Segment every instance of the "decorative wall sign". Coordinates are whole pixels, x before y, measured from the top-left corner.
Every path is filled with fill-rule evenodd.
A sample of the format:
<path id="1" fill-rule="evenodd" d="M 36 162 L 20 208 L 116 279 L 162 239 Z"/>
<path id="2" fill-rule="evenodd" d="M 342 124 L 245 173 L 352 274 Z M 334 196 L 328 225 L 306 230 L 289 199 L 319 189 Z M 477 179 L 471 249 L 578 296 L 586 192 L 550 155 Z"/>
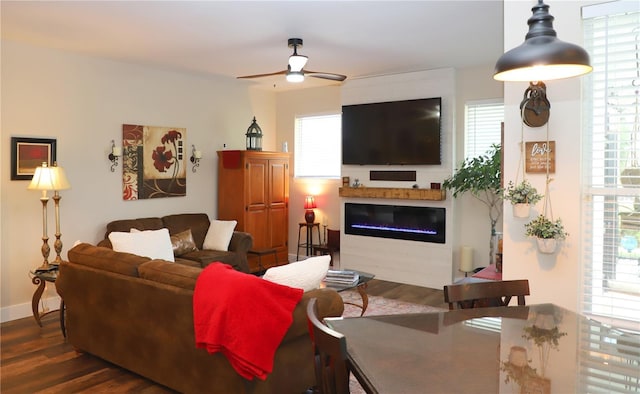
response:
<path id="1" fill-rule="evenodd" d="M 56 139 L 33 138 L 11 137 L 11 180 L 31 180 L 36 168 L 45 162 L 51 167 L 56 160 Z"/>
<path id="2" fill-rule="evenodd" d="M 123 200 L 132 200 L 168 197 L 186 196 L 186 161 L 184 148 L 186 137 L 186 128 L 180 128 L 134 125 L 123 124 Z"/>
<path id="3" fill-rule="evenodd" d="M 546 173 L 547 169 L 546 164 L 549 159 L 549 173 L 555 173 L 555 141 L 531 141 L 525 143 L 525 167 L 527 173 Z"/>

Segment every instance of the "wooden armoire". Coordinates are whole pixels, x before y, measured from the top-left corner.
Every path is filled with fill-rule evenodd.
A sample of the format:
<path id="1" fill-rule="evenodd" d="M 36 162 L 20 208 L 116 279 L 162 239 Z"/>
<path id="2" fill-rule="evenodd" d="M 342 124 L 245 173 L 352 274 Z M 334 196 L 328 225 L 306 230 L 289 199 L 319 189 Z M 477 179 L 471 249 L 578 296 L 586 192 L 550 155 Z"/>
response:
<path id="1" fill-rule="evenodd" d="M 225 150 L 218 152 L 218 219 L 223 220 L 237 220 L 236 230 L 250 233 L 254 237 L 252 250 L 260 252 L 269 249 L 275 249 L 275 254 L 269 253 L 260 256 L 248 254 L 251 273 L 288 262 L 288 213 L 289 191 L 289 154 L 276 152 Z"/>

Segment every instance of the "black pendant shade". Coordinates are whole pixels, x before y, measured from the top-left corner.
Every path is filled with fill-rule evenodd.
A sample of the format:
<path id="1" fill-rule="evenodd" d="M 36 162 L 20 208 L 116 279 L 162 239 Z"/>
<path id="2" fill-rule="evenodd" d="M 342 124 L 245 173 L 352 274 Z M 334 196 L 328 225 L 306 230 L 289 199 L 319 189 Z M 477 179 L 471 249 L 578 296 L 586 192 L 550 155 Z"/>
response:
<path id="1" fill-rule="evenodd" d="M 573 77 L 588 73 L 592 70 L 588 53 L 580 46 L 559 40 L 553 26 L 554 17 L 548 13 L 550 7 L 539 0 L 537 5 L 532 8 L 533 15 L 528 20 L 529 30 L 523 44 L 504 53 L 498 60 L 495 67 L 494 79 L 502 81 L 541 81 Z"/>

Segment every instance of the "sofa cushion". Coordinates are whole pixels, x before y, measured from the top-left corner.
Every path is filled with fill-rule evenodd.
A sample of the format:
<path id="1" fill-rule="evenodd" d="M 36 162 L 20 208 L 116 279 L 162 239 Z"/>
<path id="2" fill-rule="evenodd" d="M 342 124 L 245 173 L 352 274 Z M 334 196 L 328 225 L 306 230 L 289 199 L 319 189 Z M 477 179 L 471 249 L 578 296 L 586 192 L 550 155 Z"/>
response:
<path id="1" fill-rule="evenodd" d="M 106 239 L 110 233 L 114 231 L 123 232 L 129 232 L 131 228 L 134 228 L 141 231 L 148 230 L 157 230 L 165 227 L 161 219 L 156 217 L 152 217 L 148 218 L 129 219 L 113 221 L 107 224 L 107 229 L 105 235 Z"/>
<path id="2" fill-rule="evenodd" d="M 115 273 L 137 277 L 138 275 L 138 266 L 149 261 L 149 257 L 144 257 L 128 253 L 118 252 L 108 248 L 100 247 L 85 243 L 82 243 L 75 246 L 67 252 L 69 261 L 73 263 L 96 268 Z"/>
<path id="3" fill-rule="evenodd" d="M 191 230 L 197 248 L 202 250 L 204 240 L 210 224 L 207 214 L 203 213 L 187 213 L 183 214 L 174 214 L 165 216 L 161 218 L 163 225 L 162 227 L 166 227 L 169 231 L 170 235 L 174 235 L 189 229 Z"/>
<path id="4" fill-rule="evenodd" d="M 301 288 L 305 291 L 308 291 L 319 288 L 321 282 L 325 277 L 329 267 L 330 259 L 330 255 L 322 255 L 324 256 L 310 257 L 305 260 L 270 268 L 266 272 L 262 279 L 292 287 Z"/>
<path id="5" fill-rule="evenodd" d="M 199 262 L 200 266 L 203 268 L 213 262 L 221 262 L 233 266 L 236 270 L 239 263 L 239 256 L 234 252 L 229 252 L 214 250 L 210 250 L 199 250 L 187 253 L 181 256 L 181 258 L 195 261 Z"/>
<path id="6" fill-rule="evenodd" d="M 228 221 L 216 220 L 212 220 L 208 229 L 203 245 L 203 249 L 224 251 L 228 251 L 229 244 L 235 228 L 238 222 L 234 220 Z"/>
<path id="7" fill-rule="evenodd" d="M 184 231 L 174 235 L 170 237 L 172 245 L 174 256 L 178 257 L 187 253 L 198 250 L 197 248 L 190 229 Z"/>
<path id="8" fill-rule="evenodd" d="M 169 261 L 174 262 L 174 254 L 168 229 L 165 228 L 157 230 L 138 231 L 132 228 L 133 232 L 120 232 L 116 231 L 112 232 L 108 236 L 114 251 L 125 252 L 148 257 L 154 259 L 163 259 Z"/>
<path id="9" fill-rule="evenodd" d="M 203 269 L 180 264 L 175 264 L 162 260 L 152 260 L 142 264 L 138 268 L 139 277 L 149 280 L 190 290 L 194 290 L 196 281 Z"/>

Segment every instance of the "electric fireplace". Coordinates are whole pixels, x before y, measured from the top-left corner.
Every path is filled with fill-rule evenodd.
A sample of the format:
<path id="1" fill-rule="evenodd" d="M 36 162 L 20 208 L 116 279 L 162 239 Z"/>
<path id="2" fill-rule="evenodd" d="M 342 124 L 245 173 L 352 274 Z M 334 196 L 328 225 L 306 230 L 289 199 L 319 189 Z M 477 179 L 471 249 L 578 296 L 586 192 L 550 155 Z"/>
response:
<path id="1" fill-rule="evenodd" d="M 356 235 L 437 243 L 445 244 L 445 208 L 367 204 L 345 203 L 345 233 Z"/>

